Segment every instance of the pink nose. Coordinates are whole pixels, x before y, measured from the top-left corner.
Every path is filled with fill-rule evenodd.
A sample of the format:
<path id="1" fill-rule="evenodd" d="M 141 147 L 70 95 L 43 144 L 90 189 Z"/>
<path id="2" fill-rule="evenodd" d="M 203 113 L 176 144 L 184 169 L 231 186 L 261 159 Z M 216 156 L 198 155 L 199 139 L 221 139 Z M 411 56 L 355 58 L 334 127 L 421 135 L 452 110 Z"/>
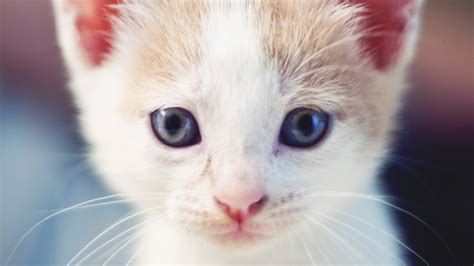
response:
<path id="1" fill-rule="evenodd" d="M 267 195 L 263 191 L 255 190 L 249 190 L 240 194 L 231 192 L 229 193 L 221 193 L 214 197 L 216 203 L 224 212 L 228 217 L 240 223 L 247 218 L 254 215 L 260 211 L 264 205 L 268 200 Z"/>
<path id="2" fill-rule="evenodd" d="M 254 160 L 250 160 L 243 158 L 226 158 L 222 165 L 215 173 L 214 194 L 214 199 L 216 203 L 228 217 L 240 223 L 245 219 L 259 212 L 267 201 L 268 197 L 266 196 L 264 175 L 261 164 Z"/>

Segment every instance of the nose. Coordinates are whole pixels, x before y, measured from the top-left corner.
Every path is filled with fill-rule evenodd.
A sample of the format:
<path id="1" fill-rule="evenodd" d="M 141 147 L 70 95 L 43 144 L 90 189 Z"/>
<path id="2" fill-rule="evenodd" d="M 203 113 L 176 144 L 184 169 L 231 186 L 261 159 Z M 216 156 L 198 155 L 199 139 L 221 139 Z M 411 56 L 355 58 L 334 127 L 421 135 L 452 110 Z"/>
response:
<path id="1" fill-rule="evenodd" d="M 244 221 L 245 219 L 258 213 L 263 207 L 268 200 L 268 196 L 264 193 L 259 191 L 250 191 L 249 193 L 245 193 L 240 195 L 230 194 L 222 194 L 218 196 L 213 196 L 216 203 L 223 211 L 228 217 L 240 223 Z"/>
<path id="2" fill-rule="evenodd" d="M 265 189 L 265 182 L 264 175 L 261 164 L 254 160 L 249 160 L 245 158 L 227 158 L 226 162 L 221 165 L 215 173 L 214 186 L 213 190 L 215 203 L 228 217 L 240 223 L 245 219 L 258 213 L 263 207 L 268 200 Z"/>

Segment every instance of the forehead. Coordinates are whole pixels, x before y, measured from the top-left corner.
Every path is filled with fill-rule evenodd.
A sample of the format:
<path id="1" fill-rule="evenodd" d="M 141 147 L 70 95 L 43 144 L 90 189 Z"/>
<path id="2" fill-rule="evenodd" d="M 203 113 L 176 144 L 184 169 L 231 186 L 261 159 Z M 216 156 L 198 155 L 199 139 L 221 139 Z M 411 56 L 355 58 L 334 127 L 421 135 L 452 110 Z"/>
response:
<path id="1" fill-rule="evenodd" d="M 334 1 L 269 1 L 165 1 L 152 5 L 146 5 L 146 12 L 139 12 L 136 6 L 132 11 L 133 21 L 142 21 L 131 26 L 130 34 L 137 34 L 136 50 L 138 55 L 133 68 L 137 80 L 151 79 L 164 84 L 172 84 L 182 82 L 183 77 L 188 79 L 189 90 L 202 88 L 213 96 L 219 94 L 235 100 L 241 95 L 263 96 L 276 93 L 301 95 L 300 91 L 328 94 L 334 93 L 340 95 L 345 83 L 352 82 L 353 71 L 349 71 L 354 64 L 362 65 L 357 48 L 356 19 L 357 8 L 338 4 Z M 322 88 L 338 87 L 338 90 L 327 91 Z"/>

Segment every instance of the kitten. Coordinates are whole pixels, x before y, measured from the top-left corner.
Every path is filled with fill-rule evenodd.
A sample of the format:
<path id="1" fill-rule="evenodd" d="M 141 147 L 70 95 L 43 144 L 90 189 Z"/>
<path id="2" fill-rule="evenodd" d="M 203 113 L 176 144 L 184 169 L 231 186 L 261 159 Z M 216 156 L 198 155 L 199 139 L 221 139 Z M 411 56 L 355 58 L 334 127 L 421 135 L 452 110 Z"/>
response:
<path id="1" fill-rule="evenodd" d="M 421 0 L 206 1 L 110 0 L 54 0 L 59 40 L 70 75 L 70 86 L 78 106 L 83 133 L 90 145 L 91 159 L 98 173 L 114 191 L 128 194 L 144 222 L 133 244 L 135 252 L 129 263 L 269 263 L 375 263 L 404 264 L 404 252 L 415 252 L 405 246 L 382 200 L 373 196 L 381 193 L 376 177 L 388 151 L 405 86 L 405 72 L 413 54 L 417 32 Z M 148 200 L 138 200 L 136 195 L 148 195 Z"/>

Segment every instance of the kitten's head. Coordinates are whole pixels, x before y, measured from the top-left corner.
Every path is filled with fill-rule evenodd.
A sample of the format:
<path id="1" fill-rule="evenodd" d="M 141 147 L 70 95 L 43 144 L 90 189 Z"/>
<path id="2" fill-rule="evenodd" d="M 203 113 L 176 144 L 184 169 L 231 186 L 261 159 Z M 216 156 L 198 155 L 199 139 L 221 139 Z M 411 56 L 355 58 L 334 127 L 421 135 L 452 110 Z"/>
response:
<path id="1" fill-rule="evenodd" d="M 157 193 L 156 200 L 137 201 L 137 207 L 150 208 L 147 214 L 160 216 L 194 234 L 205 236 L 216 242 L 251 246 L 305 227 L 315 213 L 329 213 L 342 204 L 349 204 L 350 199 L 337 200 L 322 191 L 345 192 L 360 192 L 369 190 L 390 142 L 390 132 L 397 126 L 395 118 L 404 84 L 404 71 L 413 51 L 420 0 L 400 0 L 238 1 L 166 1 L 56 0 L 55 5 L 60 43 L 71 74 L 71 87 L 78 105 L 83 131 L 90 145 L 92 159 L 100 175 L 117 191 L 123 193 Z"/>

